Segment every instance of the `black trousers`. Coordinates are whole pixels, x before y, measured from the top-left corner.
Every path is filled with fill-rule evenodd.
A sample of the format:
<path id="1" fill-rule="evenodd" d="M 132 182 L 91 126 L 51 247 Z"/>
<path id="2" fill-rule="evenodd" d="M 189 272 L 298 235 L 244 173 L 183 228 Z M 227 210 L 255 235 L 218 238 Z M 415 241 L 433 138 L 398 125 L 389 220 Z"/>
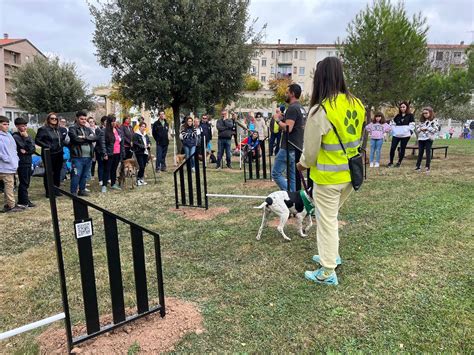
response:
<path id="1" fill-rule="evenodd" d="M 148 160 L 148 155 L 146 154 L 135 154 L 139 167 L 138 173 L 137 175 L 137 179 L 143 179 L 144 175 L 145 168 Z"/>
<path id="2" fill-rule="evenodd" d="M 117 174 L 117 169 L 120 162 L 121 155 L 119 154 L 114 154 L 110 156 L 108 156 L 108 159 L 103 161 L 104 165 L 104 173 L 103 177 L 102 186 L 107 186 L 108 180 L 112 181 L 111 182 L 111 186 L 115 185 L 116 184 Z"/>
<path id="3" fill-rule="evenodd" d="M 430 168 L 431 156 L 431 150 L 433 142 L 434 141 L 427 139 L 429 140 L 419 140 L 418 143 L 418 148 L 419 146 L 418 153 L 418 157 L 416 165 L 417 168 L 420 168 L 424 153 L 425 149 L 426 151 L 426 168 Z"/>
<path id="4" fill-rule="evenodd" d="M 28 189 L 30 184 L 31 174 L 32 173 L 30 164 L 26 166 L 19 166 L 17 172 L 18 177 L 19 181 L 18 192 L 18 204 L 23 205 L 28 205 L 29 201 L 28 193 Z"/>
<path id="5" fill-rule="evenodd" d="M 52 167 L 53 173 L 53 182 L 54 186 L 59 187 L 60 187 L 61 176 L 61 172 L 63 165 L 63 154 L 64 153 L 60 152 L 59 153 L 51 154 Z M 46 194 L 48 197 L 47 174 L 45 173 L 43 180 L 44 185 Z M 43 162 L 45 161 L 44 154 L 42 154 L 42 158 Z"/>
<path id="6" fill-rule="evenodd" d="M 410 137 L 399 138 L 397 137 L 392 137 L 391 147 L 390 152 L 390 164 L 393 164 L 394 156 L 395 156 L 395 152 L 399 143 L 400 143 L 400 149 L 398 163 L 401 163 L 405 155 L 405 153 L 406 147 L 410 139 Z"/>

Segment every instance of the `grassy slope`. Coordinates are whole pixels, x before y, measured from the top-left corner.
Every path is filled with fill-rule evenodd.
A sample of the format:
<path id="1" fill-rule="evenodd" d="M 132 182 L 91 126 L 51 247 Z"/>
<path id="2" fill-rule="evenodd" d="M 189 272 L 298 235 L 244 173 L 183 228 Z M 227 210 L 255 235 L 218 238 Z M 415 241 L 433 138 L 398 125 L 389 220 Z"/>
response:
<path id="1" fill-rule="evenodd" d="M 430 177 L 413 172 L 414 160 L 406 160 L 402 168 L 370 170 L 368 180 L 359 194 L 353 194 L 341 211 L 340 219 L 349 222 L 341 230 L 341 254 L 345 263 L 337 270 L 341 285 L 335 289 L 309 284 L 303 277 L 304 270 L 315 268 L 310 260 L 315 251 L 315 228 L 308 239 L 297 238 L 294 227 L 288 227 L 288 234 L 295 237 L 291 243 L 284 243 L 275 230 L 267 227 L 260 243 L 254 240 L 262 216 L 251 208 L 257 201 L 210 200 L 211 206 L 228 206 L 231 213 L 206 221 L 190 221 L 169 210 L 173 207 L 172 174 L 159 178 L 160 184 L 125 193 L 94 194 L 92 200 L 161 233 L 164 258 L 165 288 L 166 294 L 194 301 L 202 308 L 207 332 L 201 335 L 189 335 L 178 345 L 178 350 L 198 352 L 215 351 L 271 351 L 294 352 L 305 350 L 344 351 L 443 351 L 470 352 L 474 350 L 472 331 L 472 256 L 474 251 L 472 217 L 474 210 L 474 142 L 451 140 L 448 160 L 434 160 Z M 35 179 L 32 190 L 34 200 L 39 200 L 39 208 L 20 214 L 0 216 L 1 233 L 0 262 L 0 332 L 60 312 L 61 306 L 48 203 L 40 197 L 42 184 Z M 82 310 L 76 248 L 71 231 L 71 203 L 62 197 L 59 201 L 73 322 L 81 322 Z M 264 194 L 272 191 L 243 184 L 241 174 L 208 170 L 209 192 Z M 109 311 L 106 259 L 99 222 L 96 222 L 95 252 L 96 270 L 101 313 Z M 121 225 L 121 249 L 127 305 L 133 305 L 133 268 L 127 259 L 131 254 L 127 229 Z M 38 351 L 34 338 L 39 330 L 0 343 L 10 352 Z"/>

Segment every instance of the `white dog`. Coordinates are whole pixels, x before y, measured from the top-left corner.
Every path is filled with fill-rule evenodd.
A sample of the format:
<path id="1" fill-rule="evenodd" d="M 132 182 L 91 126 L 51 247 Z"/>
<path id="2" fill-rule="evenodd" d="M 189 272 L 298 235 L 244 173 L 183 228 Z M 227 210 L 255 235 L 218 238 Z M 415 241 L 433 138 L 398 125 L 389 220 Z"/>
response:
<path id="1" fill-rule="evenodd" d="M 313 225 L 311 215 L 314 209 L 314 203 L 312 198 L 303 190 L 295 192 L 278 191 L 271 193 L 261 205 L 254 208 L 263 209 L 263 213 L 262 222 L 259 230 L 256 239 L 260 240 L 263 229 L 266 225 L 266 221 L 270 212 L 273 212 L 279 216 L 280 222 L 277 229 L 282 235 L 285 240 L 291 240 L 284 232 L 284 227 L 286 224 L 291 213 L 295 214 L 298 224 L 299 235 L 304 238 L 311 227 Z M 309 219 L 309 223 L 307 227 L 303 229 L 303 220 L 307 215 Z"/>

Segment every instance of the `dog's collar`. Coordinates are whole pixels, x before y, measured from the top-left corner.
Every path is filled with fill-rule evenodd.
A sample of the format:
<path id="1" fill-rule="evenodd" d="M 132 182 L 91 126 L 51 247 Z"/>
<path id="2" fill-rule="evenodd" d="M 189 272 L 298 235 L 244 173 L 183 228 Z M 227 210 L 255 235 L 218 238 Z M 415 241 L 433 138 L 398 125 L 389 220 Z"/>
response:
<path id="1" fill-rule="evenodd" d="M 314 206 L 310 199 L 308 198 L 306 193 L 304 190 L 300 190 L 300 196 L 302 199 L 304 206 L 305 209 L 308 214 L 313 214 L 314 210 Z"/>

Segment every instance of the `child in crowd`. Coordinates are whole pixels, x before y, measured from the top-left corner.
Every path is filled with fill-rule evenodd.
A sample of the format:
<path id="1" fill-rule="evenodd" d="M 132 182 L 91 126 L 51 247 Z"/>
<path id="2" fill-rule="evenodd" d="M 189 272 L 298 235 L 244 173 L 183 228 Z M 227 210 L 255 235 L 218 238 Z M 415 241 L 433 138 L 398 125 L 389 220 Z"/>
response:
<path id="1" fill-rule="evenodd" d="M 380 167 L 380 158 L 381 150 L 384 140 L 384 135 L 390 131 L 391 129 L 390 125 L 385 122 L 385 118 L 382 112 L 377 112 L 374 116 L 371 123 L 366 126 L 366 130 L 369 132 L 370 142 L 370 167 Z"/>
<path id="2" fill-rule="evenodd" d="M 142 186 L 147 184 L 144 180 L 144 174 L 147 163 L 149 159 L 149 153 L 151 145 L 151 142 L 148 135 L 146 133 L 147 126 L 145 122 L 141 122 L 139 125 L 139 130 L 133 135 L 132 140 L 132 149 L 135 153 L 136 159 L 138 163 L 139 169 L 137 176 L 137 186 Z"/>
<path id="3" fill-rule="evenodd" d="M 18 192 L 18 205 L 21 207 L 36 207 L 29 199 L 28 192 L 32 170 L 32 155 L 35 151 L 35 144 L 32 138 L 28 135 L 27 126 L 28 121 L 22 117 L 17 117 L 14 122 L 18 132 L 12 133 L 15 140 L 19 159 L 19 164 L 17 172 L 19 181 Z"/>
<path id="4" fill-rule="evenodd" d="M 0 116 L 0 181 L 4 181 L 5 206 L 4 204 L 3 212 L 18 212 L 25 209 L 15 204 L 14 191 L 14 177 L 18 167 L 19 160 L 15 141 L 9 130 L 9 119 L 4 116 Z"/>
<path id="5" fill-rule="evenodd" d="M 431 151 L 432 145 L 437 133 L 439 128 L 437 120 L 435 120 L 433 109 L 430 107 L 425 107 L 422 111 L 420 122 L 416 127 L 416 131 L 418 135 L 418 157 L 415 170 L 417 171 L 421 171 L 421 162 L 426 149 L 426 160 L 425 169 L 426 173 L 430 173 Z"/>

